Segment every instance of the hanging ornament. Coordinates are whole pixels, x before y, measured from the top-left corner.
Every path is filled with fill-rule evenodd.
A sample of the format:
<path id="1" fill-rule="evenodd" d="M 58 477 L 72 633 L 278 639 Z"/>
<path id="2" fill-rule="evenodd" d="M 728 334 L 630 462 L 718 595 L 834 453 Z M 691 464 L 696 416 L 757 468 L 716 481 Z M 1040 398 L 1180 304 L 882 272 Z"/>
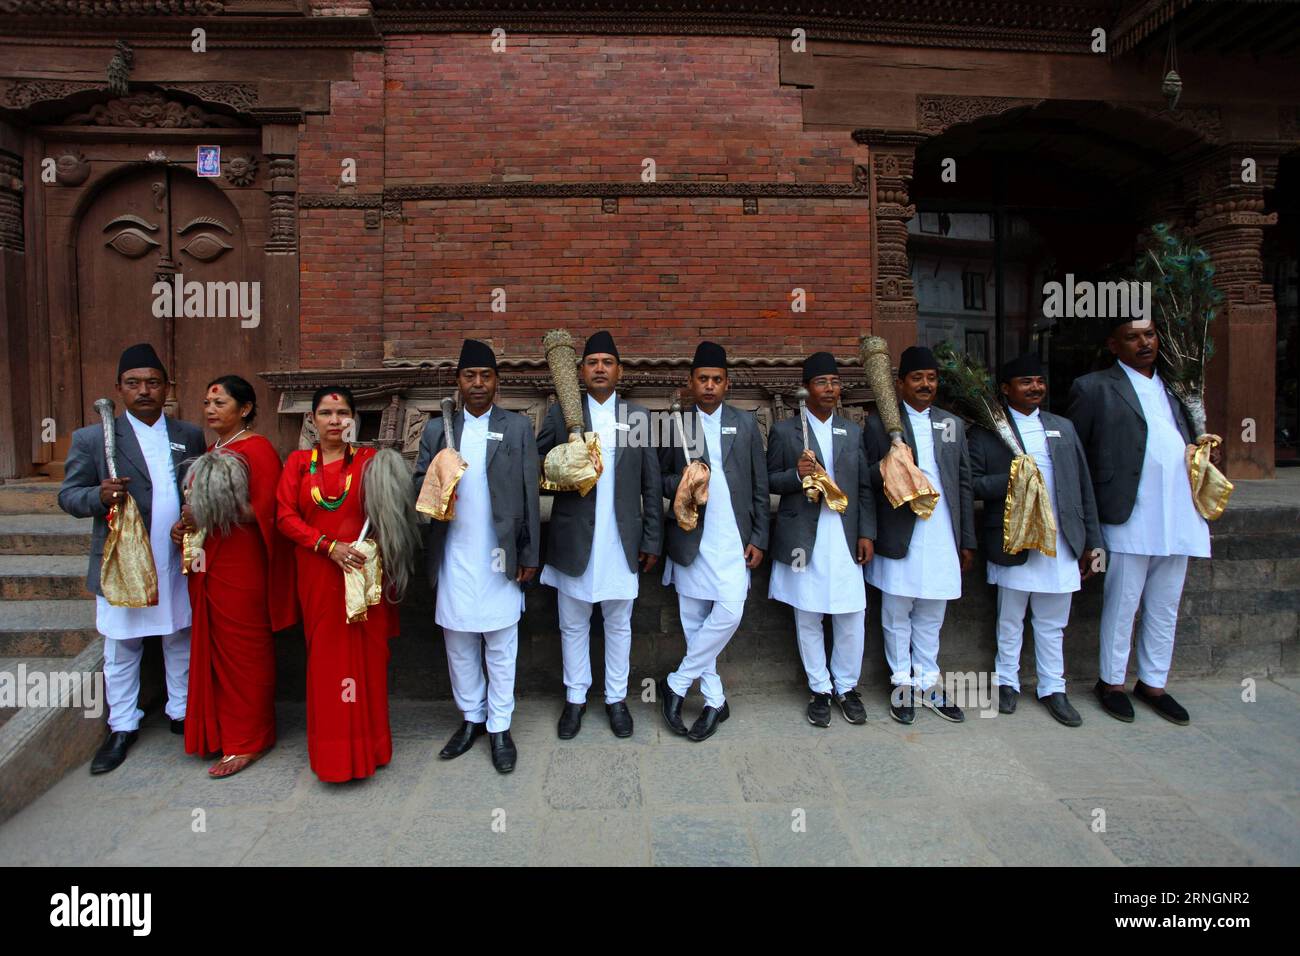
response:
<path id="1" fill-rule="evenodd" d="M 1167 100 L 1169 112 L 1176 111 L 1183 87 L 1182 79 L 1176 70 L 1171 69 L 1166 74 L 1161 85 L 1161 91 Z"/>

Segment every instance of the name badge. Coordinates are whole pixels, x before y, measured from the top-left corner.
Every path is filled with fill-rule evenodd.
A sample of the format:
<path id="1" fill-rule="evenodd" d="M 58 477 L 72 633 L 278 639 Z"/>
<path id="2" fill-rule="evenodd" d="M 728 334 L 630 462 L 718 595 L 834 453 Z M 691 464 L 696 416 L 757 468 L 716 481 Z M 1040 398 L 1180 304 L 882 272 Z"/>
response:
<path id="1" fill-rule="evenodd" d="M 497 432 L 487 431 L 486 436 L 487 440 L 492 440 L 499 441 L 503 440 L 503 433 Z"/>
<path id="2" fill-rule="evenodd" d="M 1060 438 L 1062 433 L 1058 430 L 1046 430 L 1046 437 L 1051 438 Z"/>
<path id="3" fill-rule="evenodd" d="M 847 429 L 840 427 L 832 427 L 833 435 L 847 436 Z"/>
<path id="4" fill-rule="evenodd" d="M 738 432 L 735 426 L 721 426 L 721 434 L 726 435 L 734 435 Z"/>
<path id="5" fill-rule="evenodd" d="M 944 422 L 932 422 L 933 429 L 938 430 L 945 430 L 946 426 Z"/>
<path id="6" fill-rule="evenodd" d="M 615 429 L 621 431 L 630 431 L 630 423 L 626 422 L 615 422 L 614 425 Z"/>
<path id="7" fill-rule="evenodd" d="M 171 450 L 176 451 L 180 451 L 182 452 L 186 450 L 186 446 L 184 444 L 173 442 L 169 442 Z"/>

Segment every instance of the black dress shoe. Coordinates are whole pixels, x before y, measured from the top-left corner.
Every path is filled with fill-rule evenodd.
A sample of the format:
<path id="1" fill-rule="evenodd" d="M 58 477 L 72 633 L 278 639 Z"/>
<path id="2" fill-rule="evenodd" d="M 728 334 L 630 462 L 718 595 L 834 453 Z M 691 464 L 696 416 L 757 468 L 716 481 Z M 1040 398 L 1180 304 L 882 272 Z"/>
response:
<path id="1" fill-rule="evenodd" d="M 1113 717 L 1124 722 L 1134 722 L 1135 716 L 1131 702 L 1126 694 L 1122 691 L 1112 691 L 1100 679 L 1094 687 L 1094 693 L 1098 698 L 1104 710 Z"/>
<path id="2" fill-rule="evenodd" d="M 490 734 L 491 752 L 493 765 L 498 772 L 504 774 L 513 771 L 517 758 L 517 751 L 510 734 L 509 730 Z"/>
<path id="3" fill-rule="evenodd" d="M 903 725 L 909 725 L 913 723 L 915 718 L 915 712 L 912 689 L 909 685 L 898 685 L 892 689 L 890 699 L 890 717 Z"/>
<path id="4" fill-rule="evenodd" d="M 681 735 L 688 735 L 688 730 L 681 718 L 681 712 L 684 699 L 673 692 L 665 677 L 658 684 L 658 692 L 660 696 L 661 710 L 665 721 L 672 732 Z"/>
<path id="5" fill-rule="evenodd" d="M 1004 685 L 1000 685 L 998 689 L 999 694 L 998 709 L 998 714 L 1013 714 L 1016 710 L 1019 692 L 1014 688 Z"/>
<path id="6" fill-rule="evenodd" d="M 706 706 L 688 732 L 688 739 L 696 742 L 700 742 L 712 736 L 716 731 L 719 724 L 730 717 L 729 703 L 725 701 L 721 709 Z"/>
<path id="7" fill-rule="evenodd" d="M 1148 694 L 1148 687 L 1140 681 L 1135 686 L 1133 695 L 1153 708 L 1159 715 L 1172 722 L 1184 727 L 1190 723 L 1189 713 L 1167 693 L 1159 695 Z"/>
<path id="8" fill-rule="evenodd" d="M 860 695 L 855 689 L 851 689 L 842 694 L 835 694 L 834 699 L 839 708 L 845 720 L 851 724 L 860 725 L 866 723 L 867 715 Z"/>
<path id="9" fill-rule="evenodd" d="M 184 735 L 184 730 L 185 718 L 180 719 L 170 719 L 170 732 L 177 735 Z"/>
<path id="10" fill-rule="evenodd" d="M 611 729 L 616 737 L 623 738 L 630 737 L 633 732 L 633 719 L 627 706 L 623 700 L 605 706 Z"/>
<path id="11" fill-rule="evenodd" d="M 817 727 L 824 728 L 829 727 L 831 718 L 831 695 L 827 693 L 821 693 L 813 691 L 808 702 L 806 714 L 810 724 Z"/>
<path id="12" fill-rule="evenodd" d="M 578 704 L 570 702 L 566 702 L 558 723 L 557 734 L 560 739 L 571 739 L 577 735 L 581 727 L 582 718 L 586 710 L 586 703 Z"/>
<path id="13" fill-rule="evenodd" d="M 95 774 L 105 773 L 115 769 L 124 761 L 130 747 L 138 737 L 138 731 L 122 732 L 110 732 L 91 762 L 90 773 Z"/>
<path id="14" fill-rule="evenodd" d="M 1069 703 L 1067 695 L 1063 692 L 1056 692 L 1040 699 L 1047 708 L 1053 717 L 1065 726 L 1076 727 L 1081 726 L 1082 720 L 1076 709 Z"/>
<path id="15" fill-rule="evenodd" d="M 470 749 L 476 739 L 486 733 L 486 727 L 484 723 L 474 723 L 465 720 L 438 754 L 441 759 L 453 759 L 463 754 Z"/>

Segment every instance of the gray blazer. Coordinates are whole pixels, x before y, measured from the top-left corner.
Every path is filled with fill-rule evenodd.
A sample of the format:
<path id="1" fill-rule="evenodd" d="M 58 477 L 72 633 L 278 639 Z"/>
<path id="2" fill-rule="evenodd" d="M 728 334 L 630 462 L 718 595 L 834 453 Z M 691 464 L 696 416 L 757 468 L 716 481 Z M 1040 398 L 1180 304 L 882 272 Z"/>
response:
<path id="1" fill-rule="evenodd" d="M 974 526 L 971 474 L 964 422 L 952 413 L 931 405 L 931 424 L 949 422 L 957 439 L 949 442 L 937 437 L 934 442 L 936 459 L 940 472 L 941 486 L 938 490 L 948 503 L 955 542 L 958 548 L 974 549 L 978 546 Z M 863 435 L 869 479 L 875 496 L 877 536 L 875 540 L 875 553 L 892 559 L 906 557 L 916 518 L 908 504 L 893 509 L 885 494 L 878 465 L 890 448 L 890 440 L 878 415 L 871 415 L 864 426 Z M 900 408 L 905 440 L 916 457 L 915 438 L 906 409 Z"/>
<path id="2" fill-rule="evenodd" d="M 1056 506 L 1055 519 L 1061 535 L 1077 557 L 1103 547 L 1091 479 L 1083 448 L 1069 420 L 1040 410 L 1041 423 L 1049 433 L 1046 439 L 1051 457 Z M 981 549 L 989 562 L 1010 567 L 1027 562 L 1028 550 L 1011 556 L 1003 550 L 1003 518 L 1012 452 L 995 433 L 981 427 L 974 427 L 968 437 L 974 496 L 986 503 L 979 533 Z M 1014 418 L 1008 414 L 1012 430 L 1021 437 Z"/>
<path id="3" fill-rule="evenodd" d="M 809 501 L 803 491 L 796 465 L 803 452 L 802 425 L 798 415 L 775 424 L 769 435 L 767 462 L 770 491 L 781 496 L 775 525 L 772 535 L 772 559 L 790 565 L 797 550 L 806 562 L 811 561 L 822 504 Z M 833 457 L 836 483 L 848 498 L 848 505 L 841 519 L 850 555 L 856 559 L 858 538 L 874 539 L 876 535 L 876 512 L 866 464 L 860 426 L 836 414 L 831 417 Z M 815 435 L 810 428 L 808 441 L 818 461 L 825 467 L 825 458 Z"/>
<path id="4" fill-rule="evenodd" d="M 721 408 L 722 446 L 724 474 L 728 484 L 740 542 L 766 551 L 769 534 L 770 504 L 764 447 L 755 416 L 751 413 L 743 412 L 724 402 Z M 670 515 L 666 524 L 665 545 L 668 555 L 677 564 L 689 566 L 698 554 L 707 504 L 700 508 L 700 521 L 692 532 L 684 532 Z M 674 432 L 671 446 L 660 449 L 659 454 L 664 496 L 671 502 L 675 496 L 685 467 L 685 455 L 678 435 Z M 699 449 L 692 448 L 693 455 L 698 451 L 711 468 L 717 466 L 710 461 L 701 425 L 694 420 L 694 429 L 688 424 L 688 434 L 699 442 Z M 697 418 L 694 409 L 682 412 L 685 419 Z"/>
<path id="5" fill-rule="evenodd" d="M 634 430 L 648 436 L 652 434 L 649 411 L 641 406 L 627 402 L 615 395 L 615 419 L 632 427 L 628 430 L 616 430 L 616 449 L 602 449 L 605 467 L 615 468 L 614 506 L 617 529 L 629 570 L 637 573 L 639 553 L 660 554 L 662 532 L 662 487 L 657 453 L 648 439 L 638 447 L 626 445 L 628 435 Z M 574 576 L 582 576 L 590 560 L 594 533 L 596 501 L 601 489 L 597 485 L 585 497 L 575 491 L 542 493 L 555 495 L 549 524 L 547 562 L 563 573 Z M 537 438 L 538 457 L 543 459 L 556 444 L 566 441 L 568 434 L 558 402 L 549 409 Z M 592 430 L 590 410 L 584 394 L 582 405 L 585 430 Z"/>
<path id="6" fill-rule="evenodd" d="M 490 412 L 488 429 L 502 434 L 502 440 L 489 440 L 487 444 L 487 471 L 493 526 L 498 544 L 506 558 L 505 574 L 513 580 L 519 567 L 538 567 L 540 547 L 540 522 L 537 448 L 531 424 L 526 416 L 494 406 Z M 445 446 L 444 420 L 440 417 L 428 422 L 423 432 L 413 480 L 417 495 L 433 456 Z M 448 524 L 431 520 L 425 530 L 426 568 L 430 586 L 436 588 Z M 463 410 L 457 410 L 452 420 L 458 448 L 464 420 Z"/>
<path id="7" fill-rule="evenodd" d="M 86 584 L 87 590 L 101 596 L 100 570 L 108 527 L 105 519 L 109 509 L 101 501 L 99 491 L 101 482 L 109 477 L 105 453 L 102 426 L 97 423 L 74 431 L 65 464 L 65 474 L 58 497 L 60 507 L 69 515 L 94 518 Z M 119 477 L 128 478 L 127 491 L 134 498 L 147 531 L 151 528 L 152 484 L 145 458 L 134 431 L 124 412 L 115 418 L 116 468 Z M 204 453 L 206 446 L 202 430 L 196 425 L 166 417 L 166 425 L 176 477 L 177 493 L 182 496 L 183 463 Z"/>
<path id="8" fill-rule="evenodd" d="M 1071 386 L 1067 416 L 1073 423 L 1087 456 L 1100 522 L 1107 524 L 1122 524 L 1128 520 L 1135 504 L 1147 440 L 1147 426 L 1136 391 L 1117 361 L 1111 368 L 1085 375 L 1075 380 Z M 1181 404 L 1165 386 L 1165 390 L 1179 431 L 1186 443 L 1192 443 L 1191 428 Z"/>

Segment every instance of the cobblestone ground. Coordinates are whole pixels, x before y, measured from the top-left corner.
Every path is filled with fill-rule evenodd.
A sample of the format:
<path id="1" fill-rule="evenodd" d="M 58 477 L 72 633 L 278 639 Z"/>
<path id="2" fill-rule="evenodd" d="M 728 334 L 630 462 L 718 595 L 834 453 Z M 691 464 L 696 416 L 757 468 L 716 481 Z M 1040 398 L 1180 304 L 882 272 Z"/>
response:
<path id="1" fill-rule="evenodd" d="M 1069 688 L 1085 722 L 1079 729 L 1061 728 L 1031 696 L 1022 695 L 1017 714 L 951 725 L 924 711 L 910 729 L 889 721 L 883 692 L 868 694 L 869 723 L 855 728 L 836 715 L 830 729 L 815 729 L 803 718 L 804 695 L 796 690 L 731 699 L 733 715 L 713 739 L 697 745 L 666 731 L 651 704 L 635 703 L 636 734 L 626 741 L 613 738 L 595 695 L 578 738 L 559 742 L 554 732 L 560 701 L 535 697 L 519 701 L 513 732 L 521 757 L 513 775 L 495 774 L 485 738 L 461 759 L 443 763 L 435 755 L 459 718 L 450 703 L 394 703 L 392 710 L 395 754 L 373 779 L 338 786 L 318 783 L 307 763 L 303 706 L 280 706 L 281 741 L 268 757 L 234 778 L 215 782 L 206 776 L 207 763 L 186 756 L 160 715 L 151 715 L 124 766 L 97 778 L 81 766 L 0 828 L 1 864 L 419 864 L 808 865 L 840 864 L 1141 865 L 1300 864 L 1300 678 L 1260 679 L 1255 702 L 1243 702 L 1241 684 L 1217 681 L 1178 682 L 1169 688 L 1192 714 L 1192 726 L 1177 728 L 1138 702 L 1136 723 L 1125 726 L 1104 714 L 1084 684 Z M 687 702 L 688 723 L 702 704 L 695 695 Z"/>

